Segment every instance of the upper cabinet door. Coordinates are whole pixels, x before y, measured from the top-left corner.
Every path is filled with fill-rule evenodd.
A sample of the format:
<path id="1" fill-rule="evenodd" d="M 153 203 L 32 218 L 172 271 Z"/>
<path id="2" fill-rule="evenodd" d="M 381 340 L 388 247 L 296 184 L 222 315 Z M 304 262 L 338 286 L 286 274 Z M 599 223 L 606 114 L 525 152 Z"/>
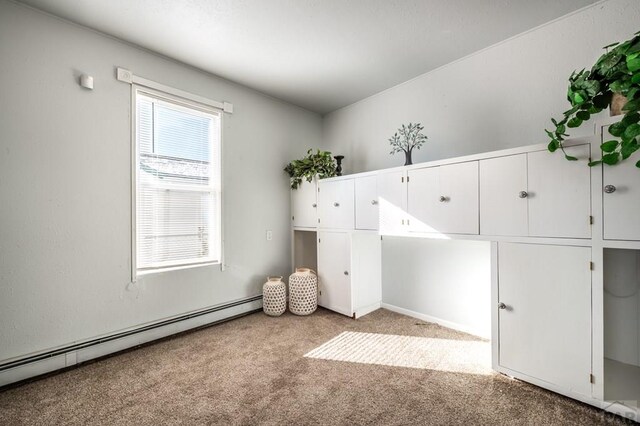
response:
<path id="1" fill-rule="evenodd" d="M 408 174 L 408 211 L 411 222 L 411 231 L 422 232 L 472 234 L 479 234 L 478 185 L 478 161 L 412 170 Z"/>
<path id="2" fill-rule="evenodd" d="M 578 158 L 581 161 L 567 161 L 562 154 L 543 151 L 528 153 L 528 175 L 529 235 L 539 237 L 590 238 L 591 234 L 590 218 L 591 214 L 591 190 L 590 169 L 586 164 L 590 156 L 590 146 L 586 144 L 566 148 L 567 154 Z"/>
<path id="3" fill-rule="evenodd" d="M 368 176 L 355 179 L 355 225 L 356 229 L 371 230 L 377 230 L 379 222 L 379 207 L 377 184 L 377 176 Z"/>
<path id="4" fill-rule="evenodd" d="M 336 229 L 354 229 L 354 180 L 352 179 L 324 182 L 319 180 L 318 202 L 320 223 L 319 221 L 319 226 L 323 228 Z"/>
<path id="5" fill-rule="evenodd" d="M 480 197 L 480 233 L 484 235 L 511 236 L 528 236 L 527 173 L 527 158 L 526 154 L 507 156 L 479 161 Z"/>
<path id="6" fill-rule="evenodd" d="M 418 232 L 428 232 L 441 233 L 446 232 L 444 229 L 443 217 L 440 211 L 441 207 L 439 200 L 440 194 L 440 167 L 431 167 L 429 168 L 417 169 L 408 171 L 407 198 L 407 208 L 408 216 L 411 222 L 411 230 Z"/>
<path id="7" fill-rule="evenodd" d="M 306 227 L 310 228 L 317 227 L 317 188 L 316 181 L 308 182 L 304 179 L 297 189 L 291 189 L 292 211 L 292 221 L 294 226 L 299 227 Z"/>
<path id="8" fill-rule="evenodd" d="M 377 177 L 378 202 L 379 216 L 379 229 L 381 234 L 386 235 L 399 235 L 406 231 L 407 207 L 407 196 L 406 171 L 397 171 L 395 172 L 381 172 Z"/>
<path id="9" fill-rule="evenodd" d="M 603 166 L 603 189 L 604 225 L 604 238 L 610 240 L 640 240 L 640 222 L 638 214 L 640 210 L 640 170 L 634 165 L 638 161 L 638 157 L 633 157 L 615 166 Z"/>
<path id="10" fill-rule="evenodd" d="M 448 233 L 471 234 L 479 234 L 479 193 L 478 170 L 478 161 L 454 164 L 439 167 L 440 171 L 440 195 L 438 200 L 441 207 L 441 214 L 442 232 Z"/>

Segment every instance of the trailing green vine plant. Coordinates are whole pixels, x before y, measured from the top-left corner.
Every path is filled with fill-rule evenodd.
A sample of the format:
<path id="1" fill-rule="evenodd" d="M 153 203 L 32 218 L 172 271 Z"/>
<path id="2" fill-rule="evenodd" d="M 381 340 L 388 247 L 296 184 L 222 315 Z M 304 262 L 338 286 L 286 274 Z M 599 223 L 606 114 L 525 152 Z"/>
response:
<path id="1" fill-rule="evenodd" d="M 320 178 L 324 178 L 336 176 L 336 165 L 334 159 L 329 151 L 322 151 L 318 149 L 316 153 L 312 153 L 313 149 L 309 149 L 306 156 L 301 159 L 294 160 L 285 166 L 284 171 L 290 176 L 290 184 L 292 189 L 297 189 L 304 178 L 310 183 L 316 175 Z"/>
<path id="2" fill-rule="evenodd" d="M 602 160 L 589 161 L 589 166 L 600 164 L 614 165 L 628 158 L 640 148 L 639 140 L 640 134 L 640 30 L 630 40 L 605 46 L 606 53 L 599 58 L 590 70 L 574 71 L 569 78 L 567 97 L 572 108 L 564 112 L 562 120 L 551 119 L 555 129 L 545 131 L 551 140 L 548 145 L 548 150 L 552 152 L 560 149 L 568 160 L 576 162 L 577 158 L 566 154 L 563 142 L 568 135 L 567 128 L 577 128 L 594 115 L 606 109 L 610 104 L 615 93 L 626 97 L 627 101 L 623 107 L 624 117 L 618 122 L 609 126 L 609 133 L 618 139 L 611 139 L 601 144 Z M 640 160 L 635 164 L 640 169 Z"/>

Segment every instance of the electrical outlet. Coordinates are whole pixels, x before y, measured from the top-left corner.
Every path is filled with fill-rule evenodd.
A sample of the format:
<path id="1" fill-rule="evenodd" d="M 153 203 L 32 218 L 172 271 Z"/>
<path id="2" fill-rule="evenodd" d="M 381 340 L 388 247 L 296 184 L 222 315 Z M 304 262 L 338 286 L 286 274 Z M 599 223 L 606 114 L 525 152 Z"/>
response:
<path id="1" fill-rule="evenodd" d="M 271 241 L 273 238 L 273 231 L 271 230 L 267 230 L 266 233 L 266 239 L 267 241 Z"/>

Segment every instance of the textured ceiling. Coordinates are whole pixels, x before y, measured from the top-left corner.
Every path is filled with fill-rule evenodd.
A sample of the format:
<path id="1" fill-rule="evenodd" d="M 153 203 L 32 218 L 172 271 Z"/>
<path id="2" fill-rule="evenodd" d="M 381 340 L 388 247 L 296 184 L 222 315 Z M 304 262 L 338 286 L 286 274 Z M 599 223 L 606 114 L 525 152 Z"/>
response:
<path id="1" fill-rule="evenodd" d="M 596 2 L 590 0 L 194 0 L 23 0 L 26 4 L 141 46 L 286 101 L 323 114 L 352 103 L 539 25 Z"/>

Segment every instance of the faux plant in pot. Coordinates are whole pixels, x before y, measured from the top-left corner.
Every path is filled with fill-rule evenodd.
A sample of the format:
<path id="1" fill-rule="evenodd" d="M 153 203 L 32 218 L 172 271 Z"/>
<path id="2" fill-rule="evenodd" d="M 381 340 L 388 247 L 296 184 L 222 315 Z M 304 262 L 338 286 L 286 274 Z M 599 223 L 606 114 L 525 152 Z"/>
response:
<path id="1" fill-rule="evenodd" d="M 609 134 L 618 138 L 605 141 L 601 146 L 603 154 L 601 160 L 589 162 L 590 167 L 599 164 L 614 165 L 628 158 L 640 148 L 640 31 L 631 39 L 621 43 L 615 43 L 604 47 L 608 51 L 600 57 L 590 70 L 574 71 L 570 77 L 567 96 L 572 108 L 564 112 L 561 120 L 551 120 L 555 128 L 551 130 L 545 130 L 551 140 L 548 145 L 549 151 L 553 152 L 559 149 L 564 153 L 567 160 L 574 161 L 578 159 L 565 154 L 563 142 L 568 135 L 566 129 L 579 127 L 593 115 L 602 111 L 611 105 L 611 113 L 615 115 L 616 106 L 622 105 L 621 112 L 625 114 L 622 120 L 609 126 Z M 640 160 L 635 165 L 640 168 Z"/>
<path id="2" fill-rule="evenodd" d="M 400 152 L 405 152 L 405 165 L 412 165 L 412 153 L 413 149 L 419 149 L 428 139 L 426 135 L 422 134 L 423 126 L 419 123 L 414 124 L 410 123 L 407 125 L 403 125 L 389 140 L 392 149 L 390 154 L 394 154 Z"/>
<path id="3" fill-rule="evenodd" d="M 330 152 L 318 150 L 314 154 L 312 149 L 309 149 L 306 156 L 300 159 L 291 161 L 283 170 L 288 173 L 290 180 L 291 189 L 297 189 L 304 179 L 310 182 L 317 176 L 321 179 L 336 176 L 336 163 Z"/>

